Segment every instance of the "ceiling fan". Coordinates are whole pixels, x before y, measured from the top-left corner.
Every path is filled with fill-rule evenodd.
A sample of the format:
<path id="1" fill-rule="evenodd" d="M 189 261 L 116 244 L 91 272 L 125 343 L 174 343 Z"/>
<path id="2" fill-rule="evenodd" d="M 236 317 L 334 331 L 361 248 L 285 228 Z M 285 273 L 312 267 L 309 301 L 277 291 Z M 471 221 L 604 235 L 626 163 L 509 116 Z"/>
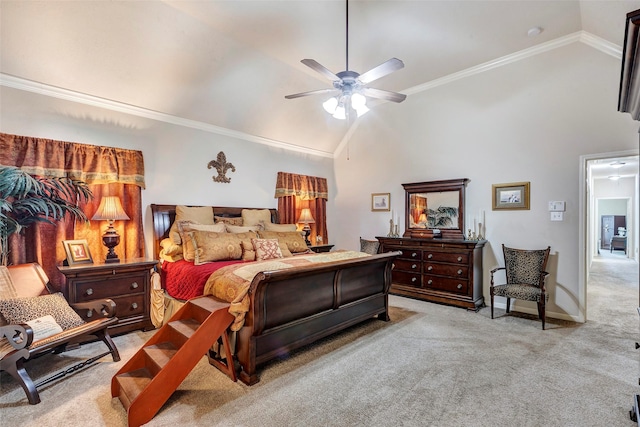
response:
<path id="1" fill-rule="evenodd" d="M 406 95 L 398 93 L 368 87 L 367 84 L 404 67 L 404 63 L 396 58 L 392 58 L 368 71 L 362 74 L 349 70 L 348 57 L 349 48 L 348 25 L 348 0 L 346 2 L 346 71 L 334 73 L 313 59 L 302 59 L 302 63 L 324 76 L 333 82 L 333 88 L 309 91 L 285 96 L 287 100 L 311 95 L 324 94 L 329 94 L 333 96 L 323 103 L 324 109 L 338 119 L 346 119 L 349 113 L 350 108 L 354 109 L 359 117 L 369 111 L 366 105 L 366 97 L 379 99 L 399 103 L 406 99 Z"/>

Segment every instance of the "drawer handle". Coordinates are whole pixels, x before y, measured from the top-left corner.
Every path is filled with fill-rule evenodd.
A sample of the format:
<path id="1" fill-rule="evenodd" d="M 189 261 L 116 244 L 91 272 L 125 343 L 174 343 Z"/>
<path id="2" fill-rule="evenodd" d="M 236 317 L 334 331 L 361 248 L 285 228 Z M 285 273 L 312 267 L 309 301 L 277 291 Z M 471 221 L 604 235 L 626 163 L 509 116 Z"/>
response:
<path id="1" fill-rule="evenodd" d="M 431 266 L 428 266 L 427 270 L 430 271 L 434 268 L 430 265 Z"/>
<path id="2" fill-rule="evenodd" d="M 463 285 L 462 287 L 462 284 L 458 284 L 457 287 L 457 289 L 462 289 Z"/>
<path id="3" fill-rule="evenodd" d="M 414 276 L 411 280 L 412 282 L 416 282 L 417 280 L 416 276 L 415 278 Z"/>
<path id="4" fill-rule="evenodd" d="M 462 257 L 460 255 L 457 259 L 458 262 L 461 262 L 462 261 Z"/>
<path id="5" fill-rule="evenodd" d="M 414 269 L 418 268 L 417 267 L 416 263 L 415 265 L 414 263 L 411 268 Z"/>
<path id="6" fill-rule="evenodd" d="M 417 257 L 417 253 L 413 252 L 415 253 L 411 253 L 413 254 L 411 255 L 413 258 Z"/>
<path id="7" fill-rule="evenodd" d="M 137 309 L 138 308 L 138 304 L 134 302 L 134 303 L 131 304 L 131 308 L 133 309 Z"/>
<path id="8" fill-rule="evenodd" d="M 432 278 L 431 280 L 430 278 L 427 283 L 429 285 L 431 285 L 433 282 Z"/>
<path id="9" fill-rule="evenodd" d="M 92 288 L 89 288 L 88 290 L 87 288 L 86 295 L 90 296 L 93 295 L 94 292 Z"/>
<path id="10" fill-rule="evenodd" d="M 458 275 L 461 275 L 462 274 L 462 270 L 460 268 L 457 272 Z"/>
<path id="11" fill-rule="evenodd" d="M 93 315 L 93 310 L 88 310 L 86 316 L 87 318 L 91 318 Z"/>
<path id="12" fill-rule="evenodd" d="M 433 254 L 429 253 L 431 254 L 428 254 L 427 258 L 431 259 L 432 257 L 433 259 Z"/>
<path id="13" fill-rule="evenodd" d="M 140 286 L 136 283 L 138 282 L 134 282 L 131 284 L 131 288 L 134 289 L 136 289 Z"/>

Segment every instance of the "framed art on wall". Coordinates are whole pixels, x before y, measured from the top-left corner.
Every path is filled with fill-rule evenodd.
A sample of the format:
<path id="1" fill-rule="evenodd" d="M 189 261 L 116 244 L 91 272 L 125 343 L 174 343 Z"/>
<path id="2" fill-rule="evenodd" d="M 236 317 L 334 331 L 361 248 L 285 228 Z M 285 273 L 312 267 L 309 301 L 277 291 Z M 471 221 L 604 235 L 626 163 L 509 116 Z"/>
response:
<path id="1" fill-rule="evenodd" d="M 69 266 L 81 264 L 92 264 L 93 262 L 88 245 L 87 240 L 64 240 L 63 243 L 66 255 L 66 260 Z"/>
<path id="2" fill-rule="evenodd" d="M 371 211 L 390 211 L 390 193 L 372 193 L 371 198 Z"/>
<path id="3" fill-rule="evenodd" d="M 530 182 L 517 182 L 515 183 L 496 184 L 492 185 L 492 210 L 530 210 Z"/>

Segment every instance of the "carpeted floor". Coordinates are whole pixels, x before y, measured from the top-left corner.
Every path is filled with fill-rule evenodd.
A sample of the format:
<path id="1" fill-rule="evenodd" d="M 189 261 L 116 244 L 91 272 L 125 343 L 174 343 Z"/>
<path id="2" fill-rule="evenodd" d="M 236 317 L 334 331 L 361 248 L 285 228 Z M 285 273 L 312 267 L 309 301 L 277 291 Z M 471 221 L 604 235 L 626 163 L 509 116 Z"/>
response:
<path id="1" fill-rule="evenodd" d="M 232 381 L 209 365 L 204 357 L 148 426 L 192 425 L 197 426 L 370 426 L 632 426 L 629 416 L 633 394 L 638 393 L 639 353 L 633 346 L 638 339 L 638 301 L 637 262 L 612 263 L 598 259 L 594 264 L 588 287 L 588 322 L 583 325 L 549 319 L 547 331 L 542 331 L 538 319 L 522 314 L 505 315 L 503 310 L 496 310 L 496 319 L 491 321 L 489 307 L 474 313 L 451 307 L 391 296 L 391 323 L 372 320 L 262 367 L 260 383 L 250 387 Z M 126 426 L 126 414 L 117 398 L 111 400 L 109 387 L 111 376 L 153 333 L 137 332 L 114 338 L 124 361 L 114 364 L 108 357 L 91 367 L 41 389 L 42 404 L 29 406 L 22 391 L 4 371 L 0 379 L 0 425 L 30 426 Z M 26 367 L 36 378 L 46 377 L 52 363 L 61 368 L 102 350 L 102 343 L 94 343 L 72 352 L 31 361 Z"/>

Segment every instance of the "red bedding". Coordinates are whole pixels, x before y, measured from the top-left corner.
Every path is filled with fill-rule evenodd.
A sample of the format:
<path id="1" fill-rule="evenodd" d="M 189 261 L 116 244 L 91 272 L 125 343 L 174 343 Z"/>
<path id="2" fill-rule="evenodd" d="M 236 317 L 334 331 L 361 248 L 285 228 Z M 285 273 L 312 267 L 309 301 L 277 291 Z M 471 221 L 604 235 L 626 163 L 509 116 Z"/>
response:
<path id="1" fill-rule="evenodd" d="M 164 262 L 161 269 L 162 282 L 166 291 L 171 297 L 182 300 L 186 300 L 203 295 L 204 290 L 204 286 L 211 273 L 225 266 L 245 262 L 241 260 L 219 261 L 200 265 L 196 265 L 192 262 L 181 260 L 176 262 Z"/>

